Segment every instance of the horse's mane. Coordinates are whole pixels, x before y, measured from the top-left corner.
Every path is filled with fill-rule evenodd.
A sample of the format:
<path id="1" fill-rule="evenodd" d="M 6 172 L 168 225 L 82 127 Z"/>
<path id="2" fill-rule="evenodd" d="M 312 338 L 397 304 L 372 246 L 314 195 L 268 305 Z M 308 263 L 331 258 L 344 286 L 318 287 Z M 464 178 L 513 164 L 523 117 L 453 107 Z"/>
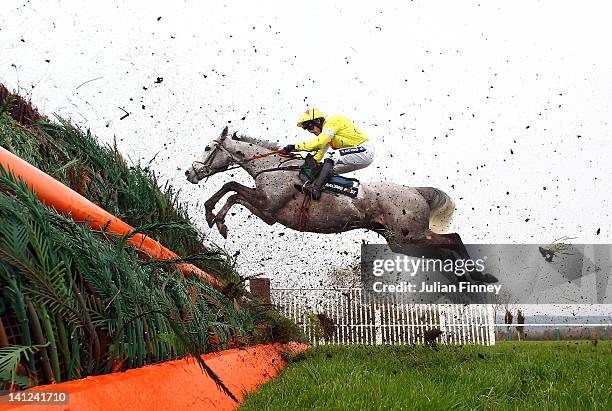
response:
<path id="1" fill-rule="evenodd" d="M 232 137 L 232 138 L 236 140 L 250 143 L 272 150 L 277 150 L 281 148 L 279 143 L 273 142 L 267 140 L 251 137 L 244 135 L 238 135 L 240 136 Z"/>

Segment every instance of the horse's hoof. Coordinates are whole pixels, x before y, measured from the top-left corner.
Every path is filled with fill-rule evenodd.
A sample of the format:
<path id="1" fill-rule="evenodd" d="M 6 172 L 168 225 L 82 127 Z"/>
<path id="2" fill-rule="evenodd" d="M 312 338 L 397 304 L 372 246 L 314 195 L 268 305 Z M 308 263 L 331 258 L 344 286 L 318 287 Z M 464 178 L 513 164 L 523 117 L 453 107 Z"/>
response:
<path id="1" fill-rule="evenodd" d="M 206 211 L 205 217 L 206 215 L 206 220 L 209 226 L 210 227 L 212 228 L 214 224 L 214 220 L 216 216 L 210 211 Z"/>
<path id="2" fill-rule="evenodd" d="M 227 228 L 225 224 L 220 224 L 222 225 L 218 226 L 218 229 L 220 233 L 224 239 L 227 239 L 228 231 L 227 233 Z"/>
<path id="3" fill-rule="evenodd" d="M 223 238 L 227 239 L 227 227 L 224 223 L 223 221 L 215 221 L 215 223 L 219 232 L 223 237 Z"/>

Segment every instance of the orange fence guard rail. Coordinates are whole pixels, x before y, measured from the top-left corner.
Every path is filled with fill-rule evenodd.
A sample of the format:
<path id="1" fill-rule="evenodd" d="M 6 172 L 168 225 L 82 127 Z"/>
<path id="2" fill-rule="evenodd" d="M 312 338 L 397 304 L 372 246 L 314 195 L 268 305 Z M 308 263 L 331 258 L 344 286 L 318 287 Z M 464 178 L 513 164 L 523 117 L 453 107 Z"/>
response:
<path id="1" fill-rule="evenodd" d="M 61 392 L 67 395 L 67 401 L 62 404 L 32 404 L 8 403 L 8 397 L 4 396 L 0 405 L 0 409 L 32 411 L 41 410 L 102 410 L 106 411 L 145 410 L 232 410 L 240 406 L 216 386 L 213 380 L 203 373 L 199 365 L 193 357 L 180 360 L 175 360 L 118 373 L 97 376 L 58 384 L 34 387 L 24 393 L 49 392 Z M 244 349 L 235 349 L 203 355 L 205 362 L 219 377 L 232 394 L 242 403 L 246 393 L 255 391 L 258 386 L 276 377 L 287 363 L 282 356 L 283 352 L 299 353 L 311 348 L 305 344 L 294 343 L 282 344 L 276 343 L 255 346 Z"/>
<path id="2" fill-rule="evenodd" d="M 42 202 L 55 208 L 58 212 L 69 215 L 76 221 L 81 222 L 88 221 L 90 226 L 95 229 L 100 229 L 104 228 L 109 232 L 119 235 L 125 235 L 133 231 L 132 227 L 47 174 L 0 146 L 0 163 L 4 168 L 23 180 Z M 150 258 L 162 260 L 179 258 L 179 256 L 153 239 L 137 232 L 127 241 L 132 245 Z M 219 281 L 212 275 L 191 264 L 181 263 L 175 266 L 187 275 L 197 275 L 217 289 L 221 288 Z"/>

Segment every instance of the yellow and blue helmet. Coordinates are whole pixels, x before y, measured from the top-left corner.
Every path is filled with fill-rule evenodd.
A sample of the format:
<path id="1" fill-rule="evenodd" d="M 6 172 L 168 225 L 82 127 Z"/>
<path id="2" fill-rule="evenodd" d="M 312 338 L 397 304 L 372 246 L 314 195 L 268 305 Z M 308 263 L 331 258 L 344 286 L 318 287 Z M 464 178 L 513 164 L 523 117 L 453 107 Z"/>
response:
<path id="1" fill-rule="evenodd" d="M 325 114 L 318 109 L 316 108 L 310 108 L 303 113 L 299 119 L 297 123 L 297 127 L 303 128 L 304 122 L 311 121 L 312 121 L 319 118 L 324 118 Z"/>

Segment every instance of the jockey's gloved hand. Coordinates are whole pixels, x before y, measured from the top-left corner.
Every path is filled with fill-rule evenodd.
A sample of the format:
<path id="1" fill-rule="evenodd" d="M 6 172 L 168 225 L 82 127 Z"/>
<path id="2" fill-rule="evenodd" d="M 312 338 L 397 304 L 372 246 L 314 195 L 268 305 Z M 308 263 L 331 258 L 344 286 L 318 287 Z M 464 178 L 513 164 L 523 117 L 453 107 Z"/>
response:
<path id="1" fill-rule="evenodd" d="M 294 151 L 295 151 L 295 146 L 294 144 L 290 144 L 286 146 L 282 149 L 283 154 L 287 155 Z"/>

